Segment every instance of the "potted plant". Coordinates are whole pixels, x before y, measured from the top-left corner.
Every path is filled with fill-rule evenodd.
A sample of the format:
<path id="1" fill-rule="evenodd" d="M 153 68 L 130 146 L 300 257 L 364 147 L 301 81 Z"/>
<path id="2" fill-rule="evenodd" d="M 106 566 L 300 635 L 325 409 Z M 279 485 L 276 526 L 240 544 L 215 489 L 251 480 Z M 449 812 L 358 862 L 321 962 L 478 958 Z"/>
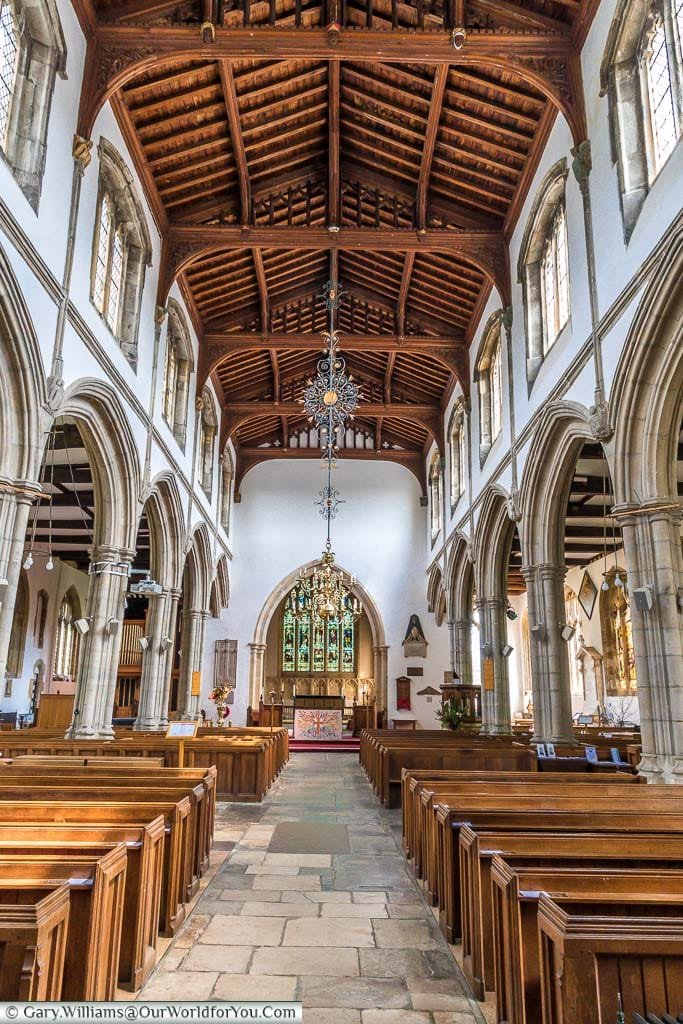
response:
<path id="1" fill-rule="evenodd" d="M 457 701 L 452 697 L 442 703 L 441 707 L 437 710 L 436 715 L 441 724 L 441 728 L 454 730 L 458 729 L 463 719 L 463 715 Z"/>
<path id="2" fill-rule="evenodd" d="M 225 720 L 230 714 L 230 710 L 228 706 L 228 699 L 230 692 L 230 687 L 224 684 L 217 684 L 211 692 L 208 698 L 216 704 L 217 720 L 217 725 L 222 726 Z"/>

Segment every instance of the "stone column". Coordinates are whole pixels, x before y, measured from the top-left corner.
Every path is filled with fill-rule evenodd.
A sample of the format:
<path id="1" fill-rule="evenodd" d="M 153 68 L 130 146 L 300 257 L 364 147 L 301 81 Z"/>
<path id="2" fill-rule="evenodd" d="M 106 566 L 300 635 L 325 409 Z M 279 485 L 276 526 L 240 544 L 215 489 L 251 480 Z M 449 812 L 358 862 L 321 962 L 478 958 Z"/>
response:
<path id="1" fill-rule="evenodd" d="M 505 613 L 507 605 L 506 597 L 484 599 L 478 602 L 481 619 L 482 635 L 485 639 L 482 649 L 482 660 L 487 656 L 492 657 L 494 673 L 494 691 L 482 690 L 482 732 L 491 735 L 506 735 L 511 733 L 511 722 L 508 665 L 507 659 L 501 654 L 501 649 L 507 641 L 507 634 Z M 485 676 L 482 668 L 482 681 Z"/>
<path id="2" fill-rule="evenodd" d="M 460 680 L 463 685 L 472 685 L 473 678 L 472 669 L 472 637 L 471 633 L 472 624 L 470 619 L 461 619 L 454 622 L 455 645 L 455 653 L 454 668 Z"/>
<path id="3" fill-rule="evenodd" d="M 12 485 L 8 485 L 8 490 L 0 494 L 0 579 L 7 581 L 0 590 L 0 678 L 4 680 L 15 607 L 16 596 L 26 541 L 27 527 L 31 505 L 41 486 L 35 485 L 35 490 L 20 490 L 15 492 Z"/>
<path id="4" fill-rule="evenodd" d="M 161 725 L 158 712 L 161 703 L 159 691 L 163 686 L 163 674 L 167 661 L 167 653 L 162 644 L 162 639 L 166 632 L 170 594 L 165 590 L 161 596 L 149 598 L 146 622 L 146 635 L 149 647 L 143 652 L 138 713 L 133 729 L 137 731 L 147 731 L 159 729 Z"/>
<path id="5" fill-rule="evenodd" d="M 249 703 L 252 708 L 257 708 L 260 698 L 265 686 L 265 656 L 267 645 L 259 643 L 250 643 L 248 646 L 250 650 L 249 696 Z"/>
<path id="6" fill-rule="evenodd" d="M 571 700 L 571 685 L 567 647 L 561 636 L 561 630 L 565 623 L 564 581 L 567 567 L 545 563 L 523 569 L 527 585 L 531 642 L 532 687 L 534 711 L 534 741 L 543 742 L 547 741 L 574 745 L 574 740 Z"/>
<path id="7" fill-rule="evenodd" d="M 619 513 L 625 552 L 629 595 L 630 600 L 643 751 L 639 771 L 651 781 L 683 783 L 683 607 L 683 562 L 680 537 L 681 509 L 664 498 L 641 507 L 622 506 L 614 509 Z M 638 589 L 641 593 L 645 608 L 639 608 L 634 593 Z M 648 595 L 652 606 L 647 610 Z"/>
<path id="8" fill-rule="evenodd" d="M 181 592 L 177 587 L 169 590 L 169 595 L 166 605 L 166 618 L 163 636 L 169 639 L 171 643 L 166 646 L 163 665 L 161 669 L 161 684 L 158 689 L 158 702 L 155 712 L 159 722 L 160 729 L 166 729 L 168 725 L 168 716 L 171 680 L 175 653 L 175 640 L 176 636 L 178 608 Z"/>
<path id="9" fill-rule="evenodd" d="M 389 647 L 385 645 L 373 646 L 373 666 L 375 687 L 376 705 L 377 711 L 379 711 L 387 709 L 388 692 L 388 653 Z"/>
<path id="10" fill-rule="evenodd" d="M 112 718 L 122 637 L 122 627 L 130 564 L 134 555 L 133 551 L 101 546 L 93 551 L 86 614 L 91 628 L 81 639 L 81 652 L 74 703 L 74 717 L 66 738 L 87 738 L 104 739 L 113 737 Z M 100 571 L 92 572 L 93 566 L 101 566 Z"/>
<path id="11" fill-rule="evenodd" d="M 180 717 L 191 717 L 198 713 L 199 698 L 192 695 L 192 678 L 194 672 L 201 671 L 205 636 L 206 621 L 208 617 L 208 612 L 201 609 L 192 609 L 183 612 L 183 617 L 181 647 L 182 651 L 178 691 L 179 698 L 178 705 L 178 713 Z"/>

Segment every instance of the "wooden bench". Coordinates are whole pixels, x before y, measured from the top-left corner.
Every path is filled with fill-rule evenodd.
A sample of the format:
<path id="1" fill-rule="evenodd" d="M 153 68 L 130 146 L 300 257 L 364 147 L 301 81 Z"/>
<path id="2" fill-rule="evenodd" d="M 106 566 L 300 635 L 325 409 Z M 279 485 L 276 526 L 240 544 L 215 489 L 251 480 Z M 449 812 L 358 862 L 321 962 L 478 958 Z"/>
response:
<path id="1" fill-rule="evenodd" d="M 188 823 L 190 811 L 189 798 L 173 802 L 128 803 L 124 802 L 97 802 L 90 800 L 63 802 L 58 800 L 30 801 L 2 801 L 0 811 L 3 824 L 34 824 L 41 823 L 80 824 L 95 827 L 107 825 L 149 824 L 160 815 L 164 818 L 165 836 L 162 884 L 159 914 L 159 930 L 163 936 L 173 936 L 185 920 L 186 889 L 185 882 L 188 873 L 192 847 L 189 840 Z"/>
<path id="2" fill-rule="evenodd" d="M 658 867 L 654 869 L 619 869 L 611 866 L 539 868 L 511 864 L 496 856 L 491 865 L 496 1006 L 496 1020 L 508 1024 L 541 1024 L 541 970 L 539 954 L 538 904 L 541 892 L 578 900 L 603 899 L 608 896 L 630 899 L 636 894 L 641 898 L 645 895 L 663 902 L 679 902 L 679 913 L 683 913 L 683 871 Z M 583 1014 L 567 1018 L 572 1021 L 591 1020 Z"/>
<path id="3" fill-rule="evenodd" d="M 67 884 L 69 891 L 70 903 L 62 993 L 63 1000 L 111 1001 L 114 997 L 117 981 L 127 857 L 124 845 L 119 845 L 105 851 L 100 857 L 96 854 L 69 855 L 27 854 L 15 858 L 0 854 L 0 890 L 24 887 L 54 889 L 56 885 Z"/>
<path id="4" fill-rule="evenodd" d="M 17 886 L 13 888 L 0 888 L 0 1001 L 56 1001 L 61 1000 L 70 904 L 70 894 L 68 885 L 62 884 L 55 887 L 42 887 Z"/>
<path id="5" fill-rule="evenodd" d="M 628 836 L 594 833 L 514 833 L 483 831 L 477 832 L 466 826 L 460 830 L 460 874 L 462 947 L 463 971 L 477 999 L 483 999 L 485 991 L 494 988 L 493 927 L 491 892 L 491 864 L 495 855 L 513 865 L 521 861 L 524 865 L 553 868 L 565 865 L 574 867 L 599 862 L 610 868 L 633 868 L 648 867 L 652 864 L 683 870 L 683 852 L 680 839 L 672 836 L 632 834 Z"/>
<path id="6" fill-rule="evenodd" d="M 616 807 L 608 802 L 594 800 L 591 810 L 586 809 L 586 796 L 560 801 L 558 797 L 554 806 L 550 806 L 540 793 L 534 798 L 515 798 L 513 807 L 508 799 L 480 797 L 455 811 L 447 805 L 436 804 L 435 813 L 440 825 L 442 843 L 439 864 L 439 919 L 442 930 L 449 942 L 459 940 L 461 914 L 459 876 L 459 830 L 463 826 L 514 831 L 614 832 L 635 831 L 669 834 L 683 830 L 683 815 L 668 808 L 662 810 L 658 807 Z"/>
<path id="7" fill-rule="evenodd" d="M 186 848 L 189 855 L 183 859 L 184 872 L 182 881 L 185 888 L 179 902 L 188 903 L 198 890 L 200 877 L 203 867 L 208 825 L 208 811 L 204 798 L 203 785 L 179 784 L 158 785 L 154 783 L 144 786 L 131 784 L 129 779 L 123 779 L 116 783 L 110 781 L 100 782 L 95 777 L 72 785 L 67 782 L 51 785 L 40 780 L 5 779 L 0 770 L 0 804 L 6 800 L 44 801 L 49 800 L 59 800 L 70 803 L 90 800 L 135 803 L 147 803 L 151 801 L 177 801 L 188 800 L 190 808 L 186 825 Z"/>
<path id="8" fill-rule="evenodd" d="M 67 855 L 108 849 L 123 844 L 127 857 L 126 879 L 118 978 L 119 985 L 137 991 L 148 978 L 156 963 L 164 851 L 164 819 L 159 816 L 148 824 L 92 827 L 73 825 L 14 825 L 0 824 L 0 854 L 19 856 L 23 852 L 34 855 L 40 853 Z"/>
<path id="9" fill-rule="evenodd" d="M 597 896 L 592 900 L 573 900 L 541 894 L 538 903 L 538 924 L 542 976 L 541 995 L 543 1024 L 571 1024 L 575 1021 L 616 1020 L 617 995 L 620 991 L 627 1020 L 642 1021 L 641 1013 L 652 1024 L 657 1019 L 650 1014 L 654 1008 L 670 1022 L 676 1013 L 680 1022 L 683 1003 L 683 907 L 678 897 L 648 896 L 634 891 L 615 900 Z"/>

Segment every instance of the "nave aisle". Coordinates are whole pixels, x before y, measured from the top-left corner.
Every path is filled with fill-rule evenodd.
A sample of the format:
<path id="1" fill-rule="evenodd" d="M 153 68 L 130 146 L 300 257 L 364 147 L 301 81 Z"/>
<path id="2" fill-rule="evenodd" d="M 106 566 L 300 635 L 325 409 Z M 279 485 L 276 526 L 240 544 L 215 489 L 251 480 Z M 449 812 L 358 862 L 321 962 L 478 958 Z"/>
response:
<path id="1" fill-rule="evenodd" d="M 465 995 L 458 969 L 427 905 L 423 900 L 400 851 L 400 812 L 380 808 L 353 754 L 295 753 L 262 805 L 217 805 L 216 851 L 236 843 L 140 995 L 140 999 L 301 999 L 304 1005 L 304 1024 L 474 1024 L 482 1021 L 478 1007 Z"/>

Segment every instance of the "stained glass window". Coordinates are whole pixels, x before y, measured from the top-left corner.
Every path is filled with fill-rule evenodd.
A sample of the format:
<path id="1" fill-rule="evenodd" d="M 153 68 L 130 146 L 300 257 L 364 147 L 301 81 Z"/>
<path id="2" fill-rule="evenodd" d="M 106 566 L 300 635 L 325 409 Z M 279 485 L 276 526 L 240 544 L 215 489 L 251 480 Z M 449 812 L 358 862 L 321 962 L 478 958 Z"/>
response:
<path id="1" fill-rule="evenodd" d="M 12 8 L 9 2 L 0 0 L 0 145 L 4 145 L 6 139 L 12 98 L 14 90 L 18 51 L 18 38 Z"/>
<path id="2" fill-rule="evenodd" d="M 338 672 L 340 669 L 340 634 L 339 622 L 336 618 L 328 621 L 327 628 L 327 669 L 331 672 Z"/>
<path id="3" fill-rule="evenodd" d="M 311 665 L 310 651 L 311 629 L 311 620 L 308 618 L 298 622 L 297 639 L 297 672 L 309 672 Z"/>
<path id="4" fill-rule="evenodd" d="M 291 610 L 285 609 L 282 621 L 282 646 L 281 663 L 283 672 L 316 673 L 353 673 L 355 669 L 355 624 L 353 616 L 350 612 L 345 613 L 341 621 L 334 619 L 327 622 L 318 617 L 309 617 L 296 620 Z"/>
<path id="5" fill-rule="evenodd" d="M 295 657 L 295 650 L 296 636 L 295 629 L 296 623 L 291 611 L 286 611 L 284 615 L 283 622 L 282 659 L 282 668 L 283 672 L 291 672 L 295 671 L 296 662 Z"/>

